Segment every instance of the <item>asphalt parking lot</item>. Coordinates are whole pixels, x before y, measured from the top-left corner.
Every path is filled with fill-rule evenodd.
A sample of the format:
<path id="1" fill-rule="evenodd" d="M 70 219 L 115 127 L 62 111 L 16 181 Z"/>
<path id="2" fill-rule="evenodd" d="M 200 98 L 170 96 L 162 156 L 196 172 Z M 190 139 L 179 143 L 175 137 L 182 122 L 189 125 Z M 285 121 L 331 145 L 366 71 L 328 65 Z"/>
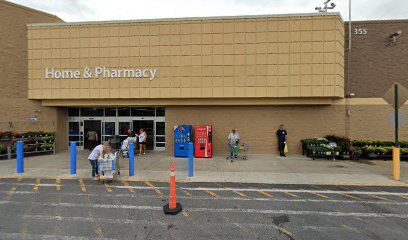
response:
<path id="1" fill-rule="evenodd" d="M 169 191 L 168 182 L 138 181 L 127 181 L 104 184 L 86 179 L 82 180 L 27 178 L 0 178 L 0 239 L 169 239 L 406 239 L 408 222 L 408 186 L 368 186 L 308 185 L 221 183 L 194 183 L 182 182 L 178 183 L 178 200 L 183 206 L 183 212 L 175 216 L 168 216 L 163 213 L 162 206 L 167 203 Z"/>

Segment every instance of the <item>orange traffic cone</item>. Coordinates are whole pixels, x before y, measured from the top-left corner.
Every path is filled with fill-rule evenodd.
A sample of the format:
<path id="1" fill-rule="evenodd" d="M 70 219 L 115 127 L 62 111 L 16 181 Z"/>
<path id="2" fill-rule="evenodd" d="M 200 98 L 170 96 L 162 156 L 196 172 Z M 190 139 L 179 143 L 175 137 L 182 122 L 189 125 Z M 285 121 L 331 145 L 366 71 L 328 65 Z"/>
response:
<path id="1" fill-rule="evenodd" d="M 176 184 L 175 169 L 175 165 L 172 161 L 171 165 L 170 184 L 170 191 L 169 204 L 167 204 L 164 206 L 163 207 L 165 214 L 168 214 L 175 215 L 182 211 L 182 207 L 180 203 L 177 202 L 176 189 Z"/>

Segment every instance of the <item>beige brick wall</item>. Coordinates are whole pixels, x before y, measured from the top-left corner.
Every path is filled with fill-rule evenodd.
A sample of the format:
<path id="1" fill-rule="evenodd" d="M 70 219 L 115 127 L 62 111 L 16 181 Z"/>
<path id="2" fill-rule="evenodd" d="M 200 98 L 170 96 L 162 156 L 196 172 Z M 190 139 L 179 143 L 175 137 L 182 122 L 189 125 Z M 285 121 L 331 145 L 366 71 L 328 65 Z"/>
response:
<path id="1" fill-rule="evenodd" d="M 29 99 L 85 99 L 118 98 L 222 98 L 240 97 L 245 98 L 265 97 L 274 98 L 297 97 L 343 97 L 344 75 L 344 28 L 340 15 L 288 16 L 287 15 L 266 17 L 189 19 L 149 21 L 135 21 L 111 23 L 65 24 L 56 26 L 32 25 L 28 26 Z M 157 68 L 159 74 L 154 80 L 129 78 L 69 79 L 45 79 L 44 68 L 53 68 L 61 70 L 93 68 L 97 66 L 105 66 L 112 69 L 135 68 Z"/>
<path id="2" fill-rule="evenodd" d="M 27 78 L 28 72 L 27 49 L 27 29 L 26 24 L 30 23 L 47 22 L 61 22 L 62 20 L 55 16 L 38 11 L 5 1 L 0 0 L 0 30 L 1 28 L 0 40 L 0 131 L 4 131 L 9 130 L 18 132 L 42 130 L 56 130 L 57 126 L 57 117 L 56 108 L 41 106 L 41 101 L 27 100 L 28 88 Z M 39 119 L 39 122 L 29 122 L 29 118 L 35 114 Z"/>
<path id="3" fill-rule="evenodd" d="M 220 154 L 227 151 L 227 137 L 232 128 L 236 128 L 241 136 L 242 141 L 251 145 L 251 152 L 259 154 L 264 153 L 277 153 L 277 140 L 275 133 L 281 123 L 285 124 L 288 132 L 288 145 L 291 153 L 300 154 L 301 150 L 300 140 L 305 138 L 322 137 L 328 134 L 333 134 L 345 136 L 345 106 L 342 102 L 334 105 L 322 106 L 206 106 L 197 106 L 193 107 L 177 106 L 166 108 L 166 126 L 167 146 L 166 151 L 173 152 L 173 126 L 180 124 L 203 125 L 213 125 L 213 140 L 215 153 Z M 393 140 L 393 129 L 388 117 L 393 113 L 392 108 L 384 103 L 374 104 L 360 103 L 356 102 L 351 104 L 350 129 L 350 138 L 355 139 L 376 139 Z M 408 139 L 408 127 L 404 124 L 400 130 L 400 139 Z M 402 113 L 408 114 L 408 108 L 403 106 Z"/>
<path id="4" fill-rule="evenodd" d="M 352 42 L 352 48 L 350 62 L 350 92 L 355 94 L 355 97 L 362 98 L 382 97 L 397 81 L 405 87 L 408 87 L 408 61 L 408 35 L 404 29 L 408 29 L 408 20 L 385 20 L 383 21 L 360 21 L 352 22 L 352 29 L 366 29 L 367 34 L 363 35 L 352 34 L 351 38 Z M 400 30 L 404 33 L 398 38 L 395 44 L 388 36 Z M 347 30 L 349 25 L 345 24 Z M 347 52 L 346 59 L 350 53 Z"/>

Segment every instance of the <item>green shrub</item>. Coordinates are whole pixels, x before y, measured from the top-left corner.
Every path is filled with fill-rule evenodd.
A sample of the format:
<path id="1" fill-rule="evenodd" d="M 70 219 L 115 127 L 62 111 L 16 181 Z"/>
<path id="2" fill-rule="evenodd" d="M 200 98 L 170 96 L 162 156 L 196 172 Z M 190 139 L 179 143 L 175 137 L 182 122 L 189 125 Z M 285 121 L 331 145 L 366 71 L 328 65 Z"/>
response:
<path id="1" fill-rule="evenodd" d="M 2 145 L 0 145 L 0 154 L 6 154 L 7 152 L 7 147 Z"/>
<path id="2" fill-rule="evenodd" d="M 41 144 L 40 147 L 41 150 L 46 151 L 44 150 L 49 150 L 53 149 L 54 145 L 52 144 Z"/>
<path id="3" fill-rule="evenodd" d="M 328 152 L 332 152 L 332 149 L 330 147 L 324 146 L 317 146 L 307 145 L 306 148 L 308 153 L 311 154 L 323 154 L 323 155 L 327 153 Z"/>
<path id="4" fill-rule="evenodd" d="M 399 141 L 399 144 L 401 148 L 408 148 L 408 141 Z"/>
<path id="5" fill-rule="evenodd" d="M 5 132 L 4 132 L 0 134 L 0 138 L 5 139 L 10 139 L 14 137 L 15 133 L 11 131 L 7 131 Z"/>
<path id="6" fill-rule="evenodd" d="M 391 154 L 392 150 L 392 147 L 382 147 L 370 146 L 366 146 L 362 148 L 364 154 L 372 154 L 387 155 Z"/>
<path id="7" fill-rule="evenodd" d="M 350 150 L 351 142 L 349 138 L 341 136 L 331 135 L 327 135 L 325 138 L 330 142 L 335 142 L 337 145 L 338 151 L 341 152 L 350 152 Z"/>
<path id="8" fill-rule="evenodd" d="M 351 142 L 352 146 L 358 147 L 362 147 L 367 146 L 367 140 L 354 140 Z"/>
<path id="9" fill-rule="evenodd" d="M 376 147 L 367 145 L 363 147 L 362 146 L 362 150 L 364 154 L 372 154 L 376 153 Z"/>
<path id="10" fill-rule="evenodd" d="M 34 152 L 36 148 L 34 145 L 24 145 L 24 152 Z"/>
<path id="11" fill-rule="evenodd" d="M 360 147 L 354 147 L 351 152 L 353 155 L 361 155 L 363 152 L 362 148 Z"/>
<path id="12" fill-rule="evenodd" d="M 53 131 L 44 131 L 43 133 L 47 136 L 55 136 L 55 132 Z"/>
<path id="13" fill-rule="evenodd" d="M 360 147 L 369 146 L 386 147 L 394 146 L 394 142 L 390 141 L 376 140 L 354 140 L 350 143 L 354 146 Z"/>
<path id="14" fill-rule="evenodd" d="M 403 155 L 408 155 L 408 148 L 400 148 L 400 154 Z"/>
<path id="15" fill-rule="evenodd" d="M 316 145 L 327 144 L 330 142 L 326 139 L 322 138 L 313 138 L 309 139 L 305 139 L 301 140 L 302 143 L 306 145 Z"/>

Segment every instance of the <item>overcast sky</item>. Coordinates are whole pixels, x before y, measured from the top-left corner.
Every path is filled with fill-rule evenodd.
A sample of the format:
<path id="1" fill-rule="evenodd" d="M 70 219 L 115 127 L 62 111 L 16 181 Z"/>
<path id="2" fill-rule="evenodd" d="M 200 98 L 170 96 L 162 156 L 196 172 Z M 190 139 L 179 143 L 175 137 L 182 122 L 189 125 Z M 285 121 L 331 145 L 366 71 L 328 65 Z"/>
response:
<path id="1" fill-rule="evenodd" d="M 266 14 L 299 13 L 315 12 L 314 7 L 322 5 L 323 0 L 142 0 L 31 0 L 9 0 L 12 2 L 20 4 L 57 15 L 65 21 L 69 22 L 74 21 L 89 21 L 112 20 L 139 19 L 167 18 L 184 17 L 219 16 L 247 15 Z M 408 19 L 408 0 L 352 0 L 352 20 L 391 19 Z M 344 20 L 348 20 L 348 0 L 331 0 L 338 5 L 334 11 L 341 12 Z"/>

